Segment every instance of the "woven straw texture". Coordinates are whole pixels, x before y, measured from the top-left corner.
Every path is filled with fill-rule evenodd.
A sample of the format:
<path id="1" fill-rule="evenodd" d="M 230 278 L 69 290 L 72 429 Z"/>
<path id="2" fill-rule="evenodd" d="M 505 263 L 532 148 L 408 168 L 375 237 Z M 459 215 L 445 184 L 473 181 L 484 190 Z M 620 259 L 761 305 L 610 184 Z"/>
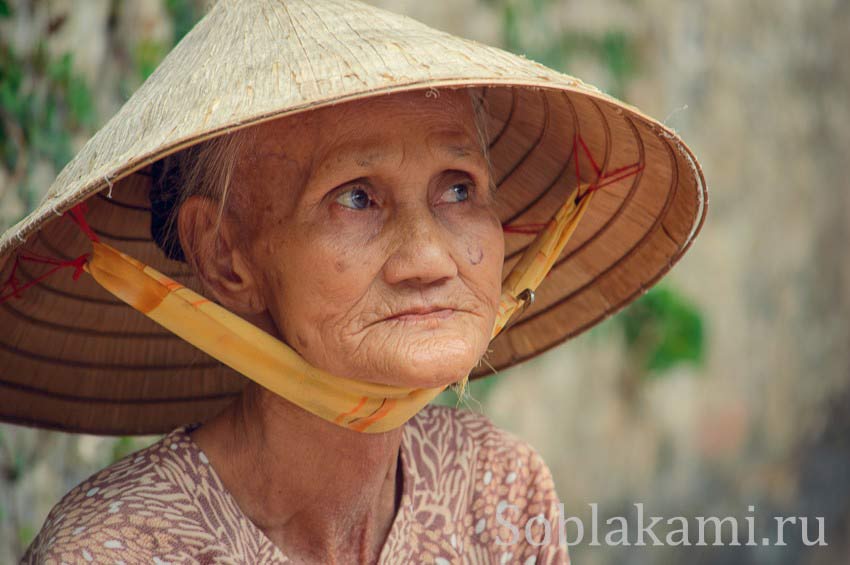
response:
<path id="1" fill-rule="evenodd" d="M 69 259 L 90 251 L 90 242 L 74 223 L 58 216 L 79 202 L 88 201 L 87 219 L 102 240 L 194 288 L 185 264 L 168 260 L 151 240 L 147 167 L 161 157 L 213 136 L 316 107 L 405 90 L 473 86 L 483 87 L 501 221 L 508 225 L 546 222 L 577 185 L 576 159 L 582 184 L 597 179 L 589 159 L 575 147 L 580 135 L 602 173 L 639 163 L 640 173 L 600 188 L 571 241 L 538 291 L 535 303 L 491 344 L 488 363 L 499 370 L 528 359 L 595 325 L 636 298 L 663 276 L 688 248 L 703 222 L 706 206 L 704 179 L 695 158 L 677 135 L 652 119 L 573 78 L 512 54 L 436 31 L 410 19 L 349 0 L 222 0 L 173 50 L 143 86 L 60 173 L 40 207 L 0 238 L 1 280 L 8 280 L 17 252 Z M 154 433 L 208 418 L 241 391 L 245 380 L 112 297 L 86 275 L 74 281 L 69 270 L 55 274 L 0 306 L 0 420 L 65 430 L 110 434 Z M 507 274 L 534 235 L 507 233 L 505 270 Z M 45 271 L 39 264 L 20 263 L 15 274 L 21 285 Z M 492 369 L 482 364 L 474 376 L 488 375 Z"/>

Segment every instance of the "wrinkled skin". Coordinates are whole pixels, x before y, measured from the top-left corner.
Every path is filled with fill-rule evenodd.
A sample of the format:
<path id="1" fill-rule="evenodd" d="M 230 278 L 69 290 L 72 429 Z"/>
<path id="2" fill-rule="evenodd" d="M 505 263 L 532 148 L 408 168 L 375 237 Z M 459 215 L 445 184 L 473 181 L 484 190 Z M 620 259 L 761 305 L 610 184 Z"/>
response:
<path id="1" fill-rule="evenodd" d="M 494 210 L 488 167 L 475 126 L 471 102 L 465 92 L 443 91 L 437 98 L 415 92 L 365 100 L 319 110 L 258 126 L 250 148 L 240 157 L 221 231 L 212 229 L 217 208 L 207 200 L 195 196 L 180 208 L 180 236 L 190 250 L 218 235 L 217 252 L 208 258 L 196 253 L 195 262 L 206 288 L 219 302 L 280 336 L 310 363 L 333 374 L 366 381 L 413 387 L 445 386 L 466 376 L 487 349 L 497 310 L 504 254 L 503 232 Z"/>

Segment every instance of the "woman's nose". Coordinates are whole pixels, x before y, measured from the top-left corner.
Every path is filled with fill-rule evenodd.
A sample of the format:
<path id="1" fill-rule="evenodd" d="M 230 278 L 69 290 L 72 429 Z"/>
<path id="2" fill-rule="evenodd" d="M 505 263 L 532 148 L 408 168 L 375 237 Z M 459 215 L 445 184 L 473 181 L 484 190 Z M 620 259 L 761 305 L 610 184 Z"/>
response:
<path id="1" fill-rule="evenodd" d="M 396 216 L 392 237 L 391 251 L 384 267 L 384 277 L 386 282 L 391 285 L 401 284 L 428 285 L 457 276 L 457 265 L 451 252 L 451 234 L 433 215 L 430 209 L 409 209 Z"/>

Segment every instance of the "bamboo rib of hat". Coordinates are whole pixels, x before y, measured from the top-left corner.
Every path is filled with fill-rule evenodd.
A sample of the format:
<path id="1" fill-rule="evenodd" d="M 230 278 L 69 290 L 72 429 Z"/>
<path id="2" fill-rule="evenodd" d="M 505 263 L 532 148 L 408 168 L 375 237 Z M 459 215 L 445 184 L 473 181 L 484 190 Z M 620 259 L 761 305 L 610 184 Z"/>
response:
<path id="1" fill-rule="evenodd" d="M 704 219 L 706 200 L 704 179 L 694 156 L 674 132 L 636 110 L 573 78 L 504 51 L 437 31 L 410 19 L 350 0 L 222 0 L 186 35 L 136 93 L 61 172 L 38 209 L 5 233 L 0 241 L 1 281 L 8 280 L 18 252 L 70 260 L 90 250 L 90 241 L 61 213 L 86 200 L 88 221 L 100 239 L 186 285 L 193 286 L 186 264 L 168 259 L 151 238 L 148 168 L 157 160 L 197 142 L 269 120 L 331 104 L 409 90 L 476 86 L 482 88 L 500 219 L 509 226 L 545 223 L 579 184 L 593 184 L 600 174 L 639 163 L 639 172 L 599 188 L 571 240 L 536 293 L 536 301 L 492 342 L 488 362 L 497 370 L 522 362 L 580 333 L 622 308 L 661 278 L 690 246 Z M 88 277 L 59 272 L 0 305 L 0 420 L 69 431 L 114 434 L 156 433 L 209 417 L 240 392 L 246 380 L 119 301 Z M 533 236 L 521 233 L 506 233 L 505 274 L 515 263 Z M 15 275 L 22 286 L 44 272 L 43 265 L 19 263 Z M 482 365 L 472 376 L 487 375 L 492 369 Z"/>

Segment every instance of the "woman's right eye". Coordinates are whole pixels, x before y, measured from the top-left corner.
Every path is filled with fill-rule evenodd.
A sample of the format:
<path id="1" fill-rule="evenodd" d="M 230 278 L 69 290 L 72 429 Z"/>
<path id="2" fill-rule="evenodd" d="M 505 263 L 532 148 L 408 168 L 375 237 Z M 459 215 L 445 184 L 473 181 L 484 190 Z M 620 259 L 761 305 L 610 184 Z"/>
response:
<path id="1" fill-rule="evenodd" d="M 336 202 L 345 207 L 357 210 L 369 208 L 374 202 L 371 198 L 366 190 L 360 187 L 353 187 L 340 193 L 336 198 Z"/>

